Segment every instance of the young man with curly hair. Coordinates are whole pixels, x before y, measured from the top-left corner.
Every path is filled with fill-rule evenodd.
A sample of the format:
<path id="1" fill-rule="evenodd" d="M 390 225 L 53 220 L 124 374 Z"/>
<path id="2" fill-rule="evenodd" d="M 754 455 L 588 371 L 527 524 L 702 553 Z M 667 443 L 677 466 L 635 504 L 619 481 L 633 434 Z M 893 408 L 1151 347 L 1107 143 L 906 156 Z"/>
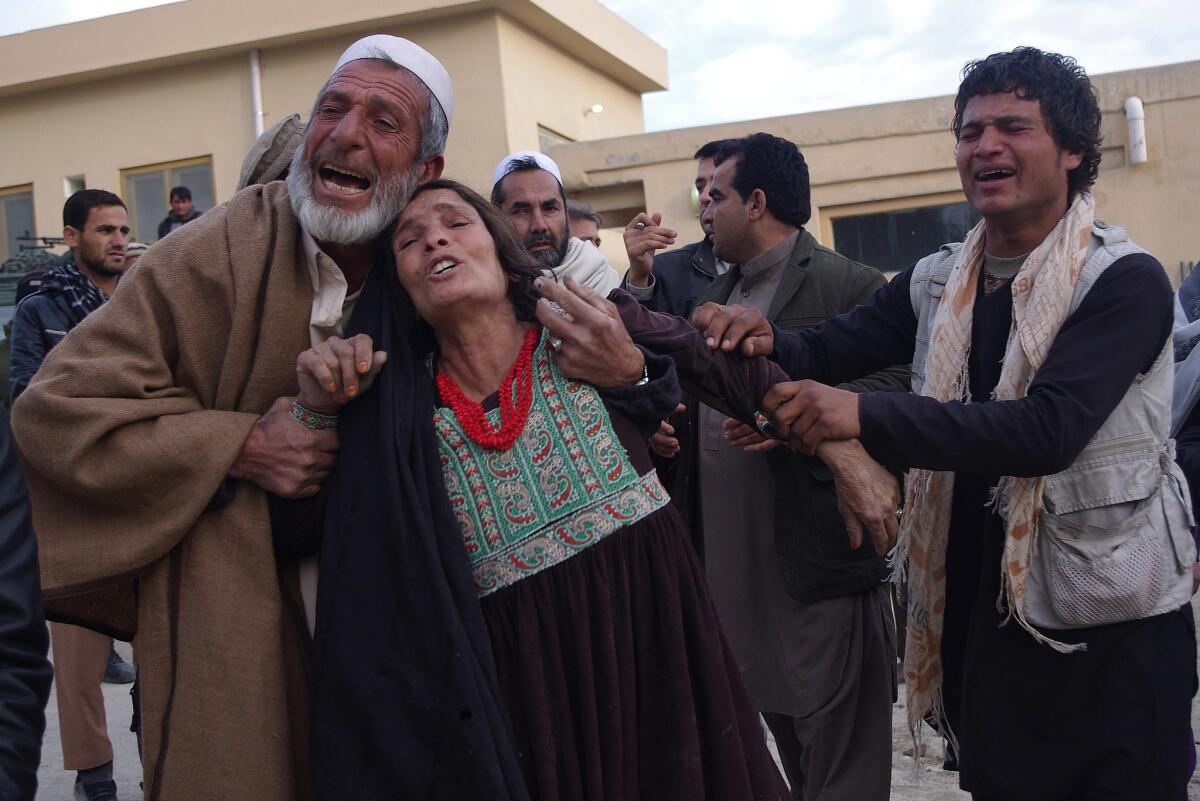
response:
<path id="1" fill-rule="evenodd" d="M 1172 293 L 1162 266 L 1118 228 L 1099 221 L 1090 191 L 1100 163 L 1101 116 L 1095 92 L 1084 70 L 1071 58 L 1024 47 L 968 64 L 955 103 L 956 160 L 964 193 L 983 219 L 961 244 L 947 245 L 899 275 L 856 312 L 800 334 L 769 330 L 762 322 L 708 308 L 699 322 L 714 338 L 737 341 L 742 330 L 765 336 L 741 347 L 771 351 L 796 382 L 778 386 L 766 400 L 778 432 L 806 451 L 827 439 L 858 438 L 877 461 L 909 469 L 897 561 L 907 572 L 909 592 L 906 670 L 909 723 L 936 720 L 960 746 L 961 785 L 979 801 L 1184 801 L 1189 770 L 1189 709 L 1196 682 L 1190 507 L 1170 436 Z M 911 357 L 914 393 L 857 395 L 834 387 L 849 375 Z"/>

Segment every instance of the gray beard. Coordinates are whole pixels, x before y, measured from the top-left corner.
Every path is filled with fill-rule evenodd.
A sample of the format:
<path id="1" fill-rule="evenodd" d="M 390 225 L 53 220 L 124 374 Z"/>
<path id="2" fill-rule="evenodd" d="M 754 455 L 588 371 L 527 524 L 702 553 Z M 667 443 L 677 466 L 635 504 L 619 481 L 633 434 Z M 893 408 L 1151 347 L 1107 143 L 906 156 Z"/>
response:
<path id="1" fill-rule="evenodd" d="M 550 251 L 542 251 L 530 253 L 534 260 L 539 263 L 545 268 L 549 270 L 553 270 L 561 265 L 565 256 L 565 248 L 558 252 Z"/>
<path id="2" fill-rule="evenodd" d="M 545 251 L 529 251 L 529 255 L 546 269 L 551 271 L 559 267 L 565 259 L 569 243 L 569 233 L 566 233 L 563 237 L 562 241 L 557 250 Z M 527 239 L 525 244 L 527 249 L 529 248 L 531 243 Z M 533 244 L 537 244 L 536 240 Z"/>
<path id="3" fill-rule="evenodd" d="M 393 174 L 373 181 L 374 192 L 369 207 L 357 213 L 347 213 L 336 207 L 318 204 L 312 196 L 312 176 L 303 159 L 303 142 L 294 154 L 286 181 L 292 207 L 303 229 L 317 241 L 348 245 L 368 243 L 382 233 L 407 205 L 417 187 L 422 165 L 415 165 L 407 173 Z"/>

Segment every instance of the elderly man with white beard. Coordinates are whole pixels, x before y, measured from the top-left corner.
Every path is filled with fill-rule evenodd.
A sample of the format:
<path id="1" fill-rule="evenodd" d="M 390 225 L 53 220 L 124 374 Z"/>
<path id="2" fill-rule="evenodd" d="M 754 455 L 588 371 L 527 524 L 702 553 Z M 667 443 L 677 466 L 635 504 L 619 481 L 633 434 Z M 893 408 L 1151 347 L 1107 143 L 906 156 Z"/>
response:
<path id="1" fill-rule="evenodd" d="M 14 410 L 13 426 L 27 462 L 48 615 L 136 641 L 142 692 L 146 799 L 459 798 L 522 799 L 527 796 L 502 714 L 493 696 L 494 670 L 466 559 L 437 468 L 428 375 L 409 351 L 407 306 L 375 244 L 420 183 L 440 176 L 453 99 L 449 76 L 435 57 L 403 38 L 371 35 L 347 49 L 319 94 L 287 181 L 249 187 L 148 251 L 108 303 L 54 349 Z M 363 605 L 355 570 L 374 555 L 341 542 L 295 543 L 270 519 L 279 499 L 315 496 L 336 465 L 337 420 L 313 415 L 295 402 L 297 354 L 335 335 L 349 338 L 357 373 L 343 377 L 344 392 L 362 400 L 379 369 L 406 370 L 412 395 L 379 399 L 402 420 L 411 455 L 387 493 L 409 524 L 370 543 L 403 567 L 388 601 Z M 615 366 L 614 375 L 642 377 L 640 362 Z M 343 415 L 342 436 L 350 436 L 353 402 Z M 300 562 L 320 553 L 319 593 L 315 565 Z M 312 498 L 311 514 L 323 514 L 322 496 Z M 598 347 L 595 370 L 604 370 L 604 350 Z"/>

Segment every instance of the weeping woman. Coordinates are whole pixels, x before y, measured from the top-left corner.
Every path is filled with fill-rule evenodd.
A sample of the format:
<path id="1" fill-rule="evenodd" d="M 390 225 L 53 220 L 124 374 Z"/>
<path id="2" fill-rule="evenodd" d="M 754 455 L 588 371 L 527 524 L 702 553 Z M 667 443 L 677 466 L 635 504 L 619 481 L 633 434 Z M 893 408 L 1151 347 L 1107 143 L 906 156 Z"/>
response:
<path id="1" fill-rule="evenodd" d="M 473 190 L 441 179 L 421 186 L 397 222 L 390 242 L 396 278 L 404 291 L 389 294 L 395 304 L 411 302 L 421 322 L 415 338 L 429 344 L 424 358 L 441 473 L 453 518 L 441 541 L 461 550 L 491 646 L 477 651 L 484 683 L 494 676 L 496 692 L 511 742 L 531 799 L 680 801 L 789 798 L 724 637 L 697 557 L 650 463 L 640 422 L 607 405 L 595 387 L 562 376 L 551 351 L 558 344 L 536 320 L 534 280 L 541 274 L 505 218 Z M 412 536 L 401 527 L 387 531 L 387 479 L 409 456 L 402 437 L 396 436 L 395 400 L 417 390 L 391 357 L 368 393 L 342 411 L 339 469 L 326 491 L 314 674 L 317 694 L 354 655 L 322 643 L 322 638 L 345 638 L 339 597 L 374 580 L 371 576 L 328 576 L 327 555 L 346 563 L 345 552 Z M 318 415 L 335 415 L 346 396 L 334 351 L 354 349 L 334 342 L 322 352 L 307 351 L 298 362 L 301 408 Z M 734 359 L 739 397 L 711 399 L 745 418 L 780 374 L 764 360 Z M 396 609 L 411 567 L 397 563 L 397 575 L 374 577 L 379 609 Z M 406 338 L 375 336 L 376 347 L 406 347 Z M 446 717 L 476 717 L 448 699 Z M 453 654 L 444 654 L 448 671 L 456 668 Z M 408 681 L 402 669 L 391 680 Z"/>

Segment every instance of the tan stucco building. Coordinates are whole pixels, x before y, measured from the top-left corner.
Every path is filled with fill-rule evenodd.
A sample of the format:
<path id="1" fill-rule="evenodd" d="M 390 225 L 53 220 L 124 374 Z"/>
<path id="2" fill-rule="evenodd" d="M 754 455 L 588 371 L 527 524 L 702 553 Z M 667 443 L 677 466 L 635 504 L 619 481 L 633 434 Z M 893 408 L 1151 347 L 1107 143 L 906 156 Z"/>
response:
<path id="1" fill-rule="evenodd" d="M 129 203 L 137 237 L 152 240 L 171 185 L 189 184 L 201 209 L 229 198 L 255 131 L 297 111 L 303 117 L 343 47 L 365 33 L 388 32 L 409 37 L 442 59 L 454 80 L 456 106 L 447 155 L 447 174 L 487 192 L 492 167 L 503 154 L 524 148 L 548 151 L 561 166 L 568 191 L 596 206 L 606 221 L 603 250 L 620 269 L 626 264 L 619 228 L 639 209 L 663 212 L 665 223 L 680 230 L 680 245 L 700 238 L 692 197 L 693 151 L 706 141 L 764 130 L 793 140 L 803 149 L 811 169 L 814 215 L 809 227 L 821 241 L 886 270 L 902 267 L 913 251 L 959 235 L 970 219 L 954 167 L 951 96 L 643 134 L 642 94 L 666 88 L 666 51 L 595 0 L 289 0 L 186 0 L 173 4 L 0 38 L 0 260 L 7 256 L 22 225 L 43 236 L 61 233 L 61 206 L 68 194 L 83 185 L 116 190 Z M 1102 217 L 1125 226 L 1178 278 L 1179 264 L 1200 258 L 1200 61 L 1094 76 L 1104 111 L 1104 157 L 1096 193 Z M 1124 104 L 1139 97 L 1145 109 L 1146 162 L 1133 163 Z"/>
<path id="2" fill-rule="evenodd" d="M 797 142 L 810 166 L 813 218 L 807 227 L 822 243 L 858 256 L 855 239 L 866 232 L 877 234 L 876 248 L 865 247 L 866 262 L 889 271 L 907 266 L 903 237 L 914 225 L 928 227 L 931 219 L 962 220 L 966 207 L 945 209 L 965 202 L 954 161 L 953 96 L 948 96 L 666 131 L 556 146 L 549 153 L 561 167 L 568 190 L 600 209 L 605 225 L 623 225 L 640 209 L 662 212 L 664 224 L 679 230 L 681 245 L 701 238 L 691 193 L 696 169 L 691 155 L 707 141 L 765 131 Z M 1133 238 L 1157 256 L 1177 284 L 1180 263 L 1200 260 L 1200 60 L 1164 66 L 1093 76 L 1103 111 L 1103 159 L 1095 193 L 1100 217 L 1128 228 Z M 1145 115 L 1146 162 L 1133 163 L 1124 104 L 1131 97 L 1141 98 Z M 622 259 L 620 230 L 605 230 L 603 237 L 606 250 L 611 242 Z M 926 230 L 927 247 L 919 252 L 928 252 L 942 242 Z M 889 249 L 884 232 L 902 241 Z M 890 256 L 869 257 L 885 250 Z"/>
<path id="3" fill-rule="evenodd" d="M 449 175 L 487 192 L 493 165 L 509 151 L 547 148 L 550 143 L 626 135 L 643 131 L 641 94 L 666 87 L 666 51 L 595 0 L 357 0 L 332 4 L 326 0 L 187 0 L 178 3 L 0 38 L 0 205 L 0 257 L 2 261 L 27 206 L 37 235 L 60 235 L 62 206 L 68 194 L 84 185 L 120 193 L 131 208 L 136 236 L 149 242 L 167 211 L 166 192 L 177 183 L 189 184 L 200 209 L 227 199 L 235 188 L 241 161 L 256 135 L 255 81 L 261 86 L 261 125 L 268 127 L 293 112 L 307 118 L 312 101 L 344 47 L 364 34 L 384 32 L 405 36 L 431 51 L 445 64 L 454 82 L 456 106 L 447 153 Z"/>

